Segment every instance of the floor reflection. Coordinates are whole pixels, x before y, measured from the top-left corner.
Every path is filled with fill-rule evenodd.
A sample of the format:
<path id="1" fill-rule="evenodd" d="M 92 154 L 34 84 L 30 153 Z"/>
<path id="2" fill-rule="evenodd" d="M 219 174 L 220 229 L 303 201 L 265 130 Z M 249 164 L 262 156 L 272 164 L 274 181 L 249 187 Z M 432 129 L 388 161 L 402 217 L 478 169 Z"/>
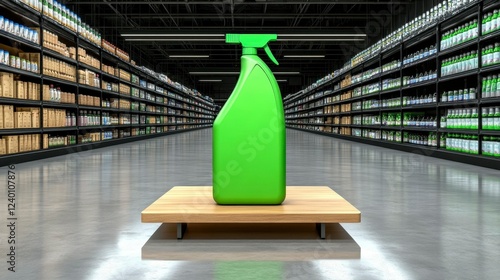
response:
<path id="1" fill-rule="evenodd" d="M 176 240 L 176 224 L 162 224 L 145 244 L 142 249 L 142 258 L 148 260 L 206 260 L 229 261 L 302 261 L 326 259 L 359 259 L 361 255 L 361 249 L 351 236 L 338 224 L 326 224 L 327 238 L 323 240 L 319 239 L 316 231 L 315 224 L 189 224 L 183 240 Z"/>

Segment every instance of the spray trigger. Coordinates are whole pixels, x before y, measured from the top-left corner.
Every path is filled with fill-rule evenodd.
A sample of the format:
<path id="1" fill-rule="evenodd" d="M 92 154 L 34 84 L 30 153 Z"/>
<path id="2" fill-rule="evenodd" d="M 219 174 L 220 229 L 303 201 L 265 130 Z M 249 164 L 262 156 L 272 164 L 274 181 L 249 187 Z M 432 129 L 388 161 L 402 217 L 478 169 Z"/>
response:
<path id="1" fill-rule="evenodd" d="M 279 65 L 278 61 L 276 59 L 272 53 L 268 45 L 266 44 L 264 47 L 264 49 L 266 53 L 271 60 L 271 61 L 277 65 Z"/>

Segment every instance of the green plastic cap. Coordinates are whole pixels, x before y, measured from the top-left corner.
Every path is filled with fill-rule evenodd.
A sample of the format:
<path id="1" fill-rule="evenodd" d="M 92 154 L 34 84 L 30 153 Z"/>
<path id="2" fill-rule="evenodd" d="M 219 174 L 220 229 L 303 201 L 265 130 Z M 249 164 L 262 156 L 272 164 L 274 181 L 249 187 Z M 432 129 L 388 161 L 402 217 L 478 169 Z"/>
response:
<path id="1" fill-rule="evenodd" d="M 277 34 L 226 34 L 226 43 L 241 44 L 245 50 L 245 48 L 263 48 L 270 59 L 277 65 L 279 65 L 276 59 L 271 52 L 268 46 L 268 42 L 277 40 Z"/>

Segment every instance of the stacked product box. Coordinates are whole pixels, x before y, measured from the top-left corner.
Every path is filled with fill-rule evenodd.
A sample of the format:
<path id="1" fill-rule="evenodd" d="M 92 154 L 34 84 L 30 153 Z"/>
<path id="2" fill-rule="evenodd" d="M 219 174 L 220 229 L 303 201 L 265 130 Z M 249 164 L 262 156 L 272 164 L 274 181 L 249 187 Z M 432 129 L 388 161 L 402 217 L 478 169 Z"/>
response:
<path id="1" fill-rule="evenodd" d="M 98 69 L 100 68 L 100 61 L 92 56 L 86 52 L 86 50 L 80 47 L 78 49 L 78 61 Z"/>
<path id="2" fill-rule="evenodd" d="M 38 150 L 40 149 L 40 134 L 24 134 L 22 135 L 2 136 L 0 139 L 0 155 L 12 154 L 31 151 Z"/>
<path id="3" fill-rule="evenodd" d="M 74 82 L 76 82 L 76 68 L 75 66 L 59 60 L 45 56 L 44 55 L 43 60 L 44 65 L 43 74 L 57 78 Z"/>

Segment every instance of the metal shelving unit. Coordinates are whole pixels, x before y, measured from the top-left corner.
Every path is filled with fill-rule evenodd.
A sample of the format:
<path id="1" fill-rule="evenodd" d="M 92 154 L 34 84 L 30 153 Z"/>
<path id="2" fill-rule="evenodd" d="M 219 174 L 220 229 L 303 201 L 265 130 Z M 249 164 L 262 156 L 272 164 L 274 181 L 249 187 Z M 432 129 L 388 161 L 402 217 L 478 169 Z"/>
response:
<path id="1" fill-rule="evenodd" d="M 484 7 L 494 2 L 479 1 L 469 5 L 458 12 L 429 26 L 424 30 L 379 53 L 375 54 L 370 58 L 314 88 L 291 95 L 284 99 L 287 127 L 334 137 L 411 152 L 417 151 L 431 156 L 500 169 L 500 157 L 495 157 L 482 155 L 481 147 L 484 136 L 495 137 L 500 141 L 500 130 L 489 130 L 481 129 L 482 117 L 481 110 L 486 107 L 500 107 L 500 97 L 483 98 L 481 84 L 482 78 L 495 74 L 500 74 L 500 64 L 481 67 L 481 49 L 492 42 L 500 42 L 500 30 L 484 35 L 481 34 L 481 20 L 485 11 Z M 337 100 L 342 94 L 353 92 L 363 85 L 380 83 L 380 89 L 384 79 L 399 78 L 402 86 L 403 77 L 437 69 L 438 78 L 371 94 L 357 96 L 342 100 Z M 403 58 L 429 46 L 437 46 L 437 53 L 429 55 L 395 69 L 375 75 L 367 79 L 340 87 L 340 82 L 353 75 L 375 69 L 398 58 L 402 62 Z M 362 120 L 364 116 L 382 118 L 389 115 L 400 116 L 401 122 L 406 115 L 417 120 L 434 121 L 438 127 L 403 126 L 403 122 L 397 126 L 357 124 L 349 125 L 331 124 L 332 118 L 339 118 L 343 121 L 352 123 L 355 117 Z M 442 33 L 478 18 L 479 37 L 441 51 L 439 47 Z M 441 60 L 475 49 L 478 54 L 479 68 L 441 77 L 440 72 Z M 478 114 L 479 129 L 455 129 L 441 128 L 441 120 L 445 121 L 449 110 L 465 111 L 476 109 Z M 478 150 L 477 154 L 447 150 L 443 141 L 446 137 L 464 139 L 477 139 Z M 476 88 L 476 98 L 447 102 L 442 102 L 441 98 L 445 91 Z M 432 102 L 403 106 L 405 98 L 427 99 L 432 97 Z M 339 111 L 340 106 L 352 106 L 344 113 L 316 114 L 321 108 L 325 112 Z M 381 107 L 382 103 L 392 99 L 399 99 L 398 106 Z M 367 100 L 369 106 L 379 106 L 374 108 L 362 110 L 354 110 L 354 103 L 358 109 Z M 428 139 L 429 141 L 414 141 L 410 143 L 411 139 Z M 323 100 L 322 105 L 318 107 L 315 103 Z M 315 112 L 316 115 L 309 116 L 308 112 Z M 315 123 L 310 123 L 309 118 L 314 118 Z M 328 94 L 317 94 L 329 90 Z M 492 9 L 491 5 L 486 9 Z"/>
<path id="2" fill-rule="evenodd" d="M 31 107 L 40 108 L 40 124 L 43 124 L 43 112 L 44 108 L 64 110 L 73 114 L 78 119 L 83 109 L 99 113 L 102 122 L 103 113 L 117 115 L 126 114 L 152 117 L 156 122 L 168 120 L 167 108 L 175 109 L 177 113 L 176 117 L 182 118 L 183 123 L 172 123 L 177 120 L 172 116 L 168 123 L 158 123 L 135 125 L 111 125 L 26 128 L 0 129 L 0 136 L 35 134 L 40 136 L 40 145 L 41 149 L 32 151 L 12 154 L 0 155 L 0 166 L 69 153 L 74 150 L 91 149 L 196 129 L 210 127 L 214 119 L 214 104 L 206 100 L 183 91 L 148 73 L 102 48 L 79 34 L 59 24 L 54 20 L 19 1 L 3 1 L 0 5 L 8 10 L 23 23 L 30 22 L 31 26 L 36 26 L 42 30 L 46 29 L 59 36 L 60 40 L 76 48 L 76 59 L 80 47 L 101 63 L 99 68 L 61 54 L 43 45 L 43 34 L 39 35 L 41 44 L 37 44 L 4 31 L 0 31 L 0 38 L 19 43 L 26 52 L 39 52 L 41 57 L 39 66 L 40 74 L 0 64 L 0 71 L 16 74 L 22 80 L 44 85 L 52 84 L 56 87 L 61 87 L 62 91 L 75 94 L 75 104 L 38 100 L 32 100 L 0 97 L 0 104 L 11 105 L 18 107 Z M 148 92 L 155 100 L 139 98 L 79 83 L 78 78 L 78 70 L 89 70 L 99 75 L 99 81 L 102 85 L 103 79 L 118 84 L 124 84 Z M 165 108 L 165 113 L 109 108 L 97 106 L 80 105 L 78 101 L 82 94 L 100 98 L 101 102 L 104 98 L 123 99 L 140 102 L 152 106 Z M 90 143 L 77 140 L 77 144 L 53 148 L 44 147 L 44 141 L 43 136 L 48 134 L 58 136 L 78 136 L 88 132 L 102 133 L 117 130 L 119 139 L 108 139 Z M 43 56 L 50 57 L 69 64 L 75 67 L 76 82 L 70 81 L 47 75 L 43 71 Z M 149 89 L 102 71 L 103 59 L 107 65 L 122 69 L 164 89 L 164 93 Z M 157 96 L 175 100 L 175 107 L 168 103 L 156 103 Z M 43 97 L 43 87 L 40 86 L 39 98 Z M 183 115 L 189 112 L 195 112 L 194 116 Z M 148 127 L 158 127 L 160 132 Z M 134 128 L 142 129 L 134 132 Z M 190 108 L 184 108 L 185 103 Z"/>

